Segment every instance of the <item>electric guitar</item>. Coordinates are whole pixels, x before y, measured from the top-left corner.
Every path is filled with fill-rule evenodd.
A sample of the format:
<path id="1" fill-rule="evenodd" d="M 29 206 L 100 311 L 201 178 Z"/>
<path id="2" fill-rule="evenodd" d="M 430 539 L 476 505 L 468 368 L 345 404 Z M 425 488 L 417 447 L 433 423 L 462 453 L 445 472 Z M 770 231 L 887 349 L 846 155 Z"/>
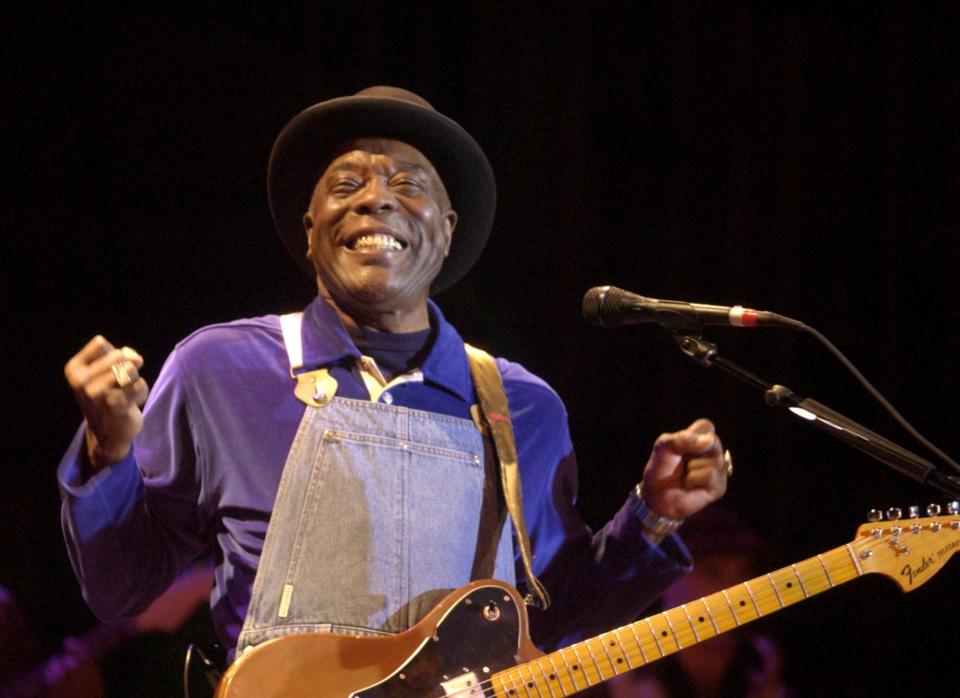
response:
<path id="1" fill-rule="evenodd" d="M 552 698 L 565 697 L 872 572 L 890 576 L 907 593 L 929 580 L 960 547 L 960 514 L 952 504 L 949 515 L 872 523 L 861 526 L 851 543 L 659 614 L 635 622 L 544 655 L 530 641 L 526 611 L 520 594 L 508 584 L 492 580 L 476 581 L 448 595 L 436 608 L 410 630 L 392 637 L 358 637 L 316 633 L 292 635 L 271 640 L 245 651 L 226 672 L 216 692 L 216 698 L 322 697 L 337 698 Z"/>

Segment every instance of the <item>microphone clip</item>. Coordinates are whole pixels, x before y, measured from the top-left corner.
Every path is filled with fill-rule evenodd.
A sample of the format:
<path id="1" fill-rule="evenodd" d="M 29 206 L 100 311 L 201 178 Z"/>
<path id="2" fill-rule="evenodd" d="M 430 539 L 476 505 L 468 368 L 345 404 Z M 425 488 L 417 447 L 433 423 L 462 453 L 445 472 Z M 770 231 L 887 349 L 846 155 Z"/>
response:
<path id="1" fill-rule="evenodd" d="M 674 331 L 670 331 L 681 352 L 698 364 L 704 367 L 710 367 L 718 352 L 717 347 L 714 343 L 708 342 L 699 337 Z"/>

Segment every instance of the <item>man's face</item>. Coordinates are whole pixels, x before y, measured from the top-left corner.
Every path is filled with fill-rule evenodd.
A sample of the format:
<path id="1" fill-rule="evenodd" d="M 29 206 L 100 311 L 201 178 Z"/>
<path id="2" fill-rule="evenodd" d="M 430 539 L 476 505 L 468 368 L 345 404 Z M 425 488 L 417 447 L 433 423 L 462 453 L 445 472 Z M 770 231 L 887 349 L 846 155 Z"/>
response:
<path id="1" fill-rule="evenodd" d="M 318 180 L 304 221 L 308 245 L 308 256 L 315 266 L 321 293 L 330 297 L 341 311 L 361 322 L 372 316 L 387 314 L 402 316 L 408 313 L 424 312 L 431 282 L 437 275 L 449 250 L 456 217 L 434 167 L 420 151 L 402 142 L 383 139 L 363 139 L 346 143 Z"/>

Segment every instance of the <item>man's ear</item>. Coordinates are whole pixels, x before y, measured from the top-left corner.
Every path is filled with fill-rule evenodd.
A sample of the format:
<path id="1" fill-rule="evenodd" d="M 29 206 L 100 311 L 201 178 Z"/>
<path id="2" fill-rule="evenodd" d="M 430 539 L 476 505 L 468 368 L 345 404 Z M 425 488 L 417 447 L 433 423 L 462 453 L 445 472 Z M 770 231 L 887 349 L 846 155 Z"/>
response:
<path id="1" fill-rule="evenodd" d="M 458 214 L 452 209 L 450 209 L 444 214 L 443 227 L 446 239 L 445 246 L 444 257 L 446 257 L 449 253 L 452 242 L 452 237 L 458 221 Z"/>
<path id="2" fill-rule="evenodd" d="M 302 220 L 306 237 L 307 248 L 306 255 L 307 259 L 312 259 L 311 240 L 311 234 L 313 226 L 313 220 L 309 211 L 304 215 Z"/>

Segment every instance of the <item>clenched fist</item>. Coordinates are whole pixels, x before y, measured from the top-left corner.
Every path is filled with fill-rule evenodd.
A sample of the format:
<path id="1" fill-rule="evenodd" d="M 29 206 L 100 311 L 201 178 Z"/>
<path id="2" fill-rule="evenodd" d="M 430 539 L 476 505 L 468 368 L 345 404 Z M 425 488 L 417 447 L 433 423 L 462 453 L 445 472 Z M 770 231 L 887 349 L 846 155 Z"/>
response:
<path id="1" fill-rule="evenodd" d="M 650 507 L 658 514 L 675 519 L 682 519 L 692 515 L 710 503 L 717 500 L 725 493 L 730 465 L 725 462 L 722 444 L 711 421 L 705 419 L 699 419 L 684 430 L 662 434 L 655 443 L 643 477 L 643 496 Z"/>
<path id="2" fill-rule="evenodd" d="M 142 426 L 142 407 L 148 395 L 148 383 L 138 374 L 144 360 L 136 351 L 128 347 L 118 349 L 98 334 L 65 365 L 65 375 L 75 395 L 87 422 L 86 441 L 90 465 L 96 470 L 122 460 L 129 452 L 134 438 Z"/>

